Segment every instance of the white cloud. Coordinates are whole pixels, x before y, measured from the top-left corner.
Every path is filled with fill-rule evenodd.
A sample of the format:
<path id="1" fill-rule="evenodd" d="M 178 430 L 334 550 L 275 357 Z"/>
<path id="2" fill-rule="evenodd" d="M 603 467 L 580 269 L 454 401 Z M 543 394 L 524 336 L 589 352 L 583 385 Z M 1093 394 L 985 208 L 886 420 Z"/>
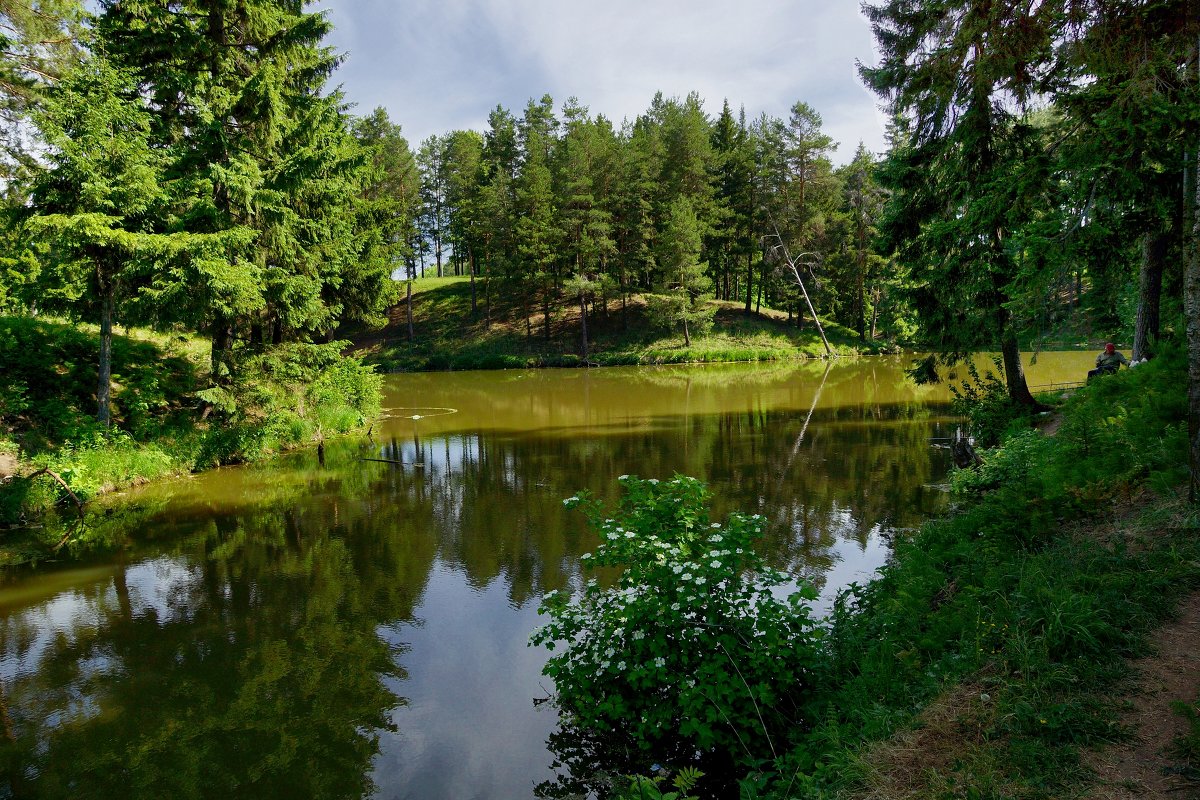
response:
<path id="1" fill-rule="evenodd" d="M 401 5 L 383 0 L 328 0 L 323 4 L 336 28 L 329 43 L 349 56 L 336 78 L 363 112 L 381 104 L 414 142 L 458 127 L 484 128 L 488 111 L 500 103 L 518 115 L 528 99 L 549 93 L 559 105 L 572 94 L 596 114 L 603 114 L 618 124 L 645 111 L 656 90 L 675 97 L 697 90 L 710 113 L 718 113 L 723 99 L 755 116 L 761 112 L 784 117 L 797 99 L 809 103 L 822 115 L 827 132 L 842 143 L 837 160 L 848 160 L 860 139 L 876 152 L 883 148 L 883 121 L 873 96 L 860 84 L 854 60 L 872 61 L 874 54 L 871 32 L 853 2 L 753 0 L 610 0 L 604 4 L 547 0 L 412 0 Z"/>

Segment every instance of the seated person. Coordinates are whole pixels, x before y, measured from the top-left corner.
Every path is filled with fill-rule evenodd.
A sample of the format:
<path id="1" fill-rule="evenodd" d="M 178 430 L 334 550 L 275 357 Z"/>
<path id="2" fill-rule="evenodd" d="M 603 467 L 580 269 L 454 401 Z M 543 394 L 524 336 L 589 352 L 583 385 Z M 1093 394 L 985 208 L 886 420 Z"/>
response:
<path id="1" fill-rule="evenodd" d="M 1128 359 L 1121 353 L 1115 350 L 1115 345 L 1110 342 L 1105 344 L 1104 350 L 1096 358 L 1096 368 L 1088 372 L 1088 381 L 1099 375 L 1109 374 L 1117 372 L 1121 364 L 1130 366 Z"/>

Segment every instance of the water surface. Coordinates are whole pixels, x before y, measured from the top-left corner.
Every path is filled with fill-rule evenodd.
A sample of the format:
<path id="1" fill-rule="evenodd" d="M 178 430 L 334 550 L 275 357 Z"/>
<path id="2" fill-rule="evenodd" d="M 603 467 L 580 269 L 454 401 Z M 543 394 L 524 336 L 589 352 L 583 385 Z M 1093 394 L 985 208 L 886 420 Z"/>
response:
<path id="1" fill-rule="evenodd" d="M 617 476 L 668 477 L 679 471 L 709 481 L 719 516 L 733 509 L 762 514 L 770 521 L 764 552 L 773 564 L 822 587 L 822 605 L 847 582 L 865 580 L 887 558 L 889 538 L 943 508 L 948 453 L 937 445 L 954 430 L 944 387 L 915 387 L 901 375 L 909 360 L 866 359 L 837 363 L 401 375 L 387 379 L 387 415 L 367 438 L 331 443 L 321 464 L 311 451 L 249 468 L 226 469 L 142 488 L 111 500 L 92 528 L 128 543 L 118 558 L 9 578 L 0 589 L 0 797 L 143 798 L 240 797 L 523 798 L 553 774 L 545 741 L 557 724 L 552 709 L 533 705 L 551 687 L 539 674 L 547 654 L 525 645 L 543 592 L 578 585 L 580 557 L 596 540 L 560 502 L 582 488 L 612 500 Z M 1043 354 L 1030 371 L 1030 383 L 1068 380 L 1087 367 L 1091 354 Z"/>

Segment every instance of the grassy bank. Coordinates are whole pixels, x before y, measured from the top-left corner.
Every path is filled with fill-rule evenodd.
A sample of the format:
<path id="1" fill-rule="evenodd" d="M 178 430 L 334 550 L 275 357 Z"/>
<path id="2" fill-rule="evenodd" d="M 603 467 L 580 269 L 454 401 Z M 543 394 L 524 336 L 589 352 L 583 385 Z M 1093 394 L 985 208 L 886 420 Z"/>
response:
<path id="1" fill-rule="evenodd" d="M 476 310 L 472 312 L 470 282 L 464 278 L 428 278 L 414 282 L 412 309 L 414 339 L 408 340 L 408 308 L 404 302 L 392 310 L 388 325 L 380 331 L 348 330 L 339 335 L 349 338 L 363 358 L 387 371 L 583 366 L 580 309 L 554 309 L 548 330 L 538 307 L 523 308 L 518 300 L 495 290 L 488 319 L 482 282 L 476 282 Z M 820 357 L 826 352 L 811 320 L 803 328 L 787 322 L 787 315 L 770 309 L 747 316 L 738 303 L 718 303 L 713 330 L 685 345 L 683 333 L 654 324 L 641 297 L 634 297 L 622 309 L 619 297 L 588 311 L 588 362 L 594 365 L 624 365 L 783 360 Z M 831 347 L 840 355 L 879 352 L 883 342 L 861 342 L 856 333 L 835 323 L 824 323 Z"/>
<path id="2" fill-rule="evenodd" d="M 1183 353 L 1176 349 L 1149 365 L 1098 382 L 1072 397 L 1061 410 L 1062 422 L 1053 438 L 1031 430 L 1013 430 L 980 469 L 955 476 L 958 512 L 896 542 L 894 557 L 876 581 L 846 593 L 832 618 L 813 692 L 791 754 L 752 782 L 763 796 L 1008 798 L 1092 797 L 1095 777 L 1080 754 L 1132 735 L 1120 725 L 1124 694 L 1132 675 L 1129 659 L 1147 654 L 1147 634 L 1173 614 L 1179 599 L 1200 588 L 1200 537 L 1195 509 L 1179 495 L 1187 466 Z M 913 748 L 915 729 L 925 729 L 920 747 Z"/>
<path id="3" fill-rule="evenodd" d="M 0 527 L 23 529 L 0 538 L 0 565 L 37 559 L 62 536 L 45 516 L 55 508 L 74 515 L 76 502 L 84 503 L 100 494 L 174 474 L 254 460 L 355 429 L 378 412 L 380 377 L 355 359 L 340 356 L 344 343 L 314 345 L 293 343 L 267 348 L 240 347 L 234 356 L 232 373 L 216 387 L 209 374 L 209 342 L 195 337 L 134 330 L 113 336 L 113 426 L 107 429 L 96 422 L 96 368 L 99 336 L 96 327 L 55 319 L 0 316 L 0 369 L 6 378 L 0 389 Z"/>

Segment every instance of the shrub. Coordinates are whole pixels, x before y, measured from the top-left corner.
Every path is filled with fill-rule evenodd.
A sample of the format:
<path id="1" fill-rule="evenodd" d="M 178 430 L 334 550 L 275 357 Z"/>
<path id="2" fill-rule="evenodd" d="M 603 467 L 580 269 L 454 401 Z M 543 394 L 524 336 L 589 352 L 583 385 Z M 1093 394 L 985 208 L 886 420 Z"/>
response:
<path id="1" fill-rule="evenodd" d="M 1010 398 L 1006 383 L 991 370 L 987 370 L 981 375 L 973 362 L 968 360 L 966 364 L 967 377 L 958 385 L 951 383 L 949 388 L 953 396 L 951 406 L 954 413 L 967 417 L 970 424 L 970 432 L 980 447 L 992 447 L 1000 443 L 1006 431 L 1012 429 L 1015 421 L 1027 419 L 1027 410 Z M 1004 367 L 997 356 L 993 361 L 993 366 L 1002 376 Z"/>
<path id="2" fill-rule="evenodd" d="M 803 600 L 816 597 L 811 587 L 779 599 L 773 591 L 788 579 L 767 567 L 752 545 L 764 530 L 762 517 L 734 514 L 723 524 L 708 521 L 706 486 L 698 480 L 679 476 L 664 482 L 622 476 L 624 495 L 614 518 L 604 518 L 602 506 L 584 493 L 563 502 L 582 509 L 603 538 L 595 552 L 584 557 L 585 569 L 612 568 L 622 570 L 614 588 L 605 588 L 589 579 L 577 597 L 551 592 L 539 610 L 552 620 L 532 635 L 531 643 L 563 648 L 547 662 L 544 672 L 556 682 L 557 700 L 566 724 L 602 734 L 618 750 L 641 754 L 642 770 L 651 762 L 712 764 L 709 755 L 749 763 L 768 756 L 790 730 L 803 724 L 799 712 L 819 638 Z"/>

